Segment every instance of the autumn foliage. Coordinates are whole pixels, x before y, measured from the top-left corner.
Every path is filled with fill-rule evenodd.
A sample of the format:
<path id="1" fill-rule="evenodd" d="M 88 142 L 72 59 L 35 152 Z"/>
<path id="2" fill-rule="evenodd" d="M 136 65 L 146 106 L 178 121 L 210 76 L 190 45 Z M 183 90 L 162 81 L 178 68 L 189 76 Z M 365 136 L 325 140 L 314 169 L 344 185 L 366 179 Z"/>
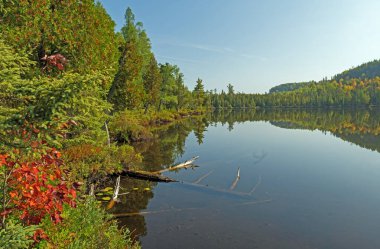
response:
<path id="1" fill-rule="evenodd" d="M 1 214 L 3 216 L 9 213 L 16 213 L 20 215 L 20 219 L 27 225 L 35 224 L 39 224 L 42 219 L 48 214 L 52 221 L 56 223 L 61 221 L 61 214 L 63 210 L 63 204 L 66 203 L 71 206 L 75 206 L 76 190 L 68 186 L 65 180 L 63 172 L 60 167 L 64 164 L 60 158 L 61 154 L 56 149 L 52 149 L 47 152 L 43 153 L 38 160 L 30 160 L 26 162 L 22 162 L 14 159 L 7 155 L 0 155 L 0 167 L 5 167 L 10 172 L 10 176 L 7 181 L 9 188 L 9 200 L 10 204 L 5 212 Z"/>

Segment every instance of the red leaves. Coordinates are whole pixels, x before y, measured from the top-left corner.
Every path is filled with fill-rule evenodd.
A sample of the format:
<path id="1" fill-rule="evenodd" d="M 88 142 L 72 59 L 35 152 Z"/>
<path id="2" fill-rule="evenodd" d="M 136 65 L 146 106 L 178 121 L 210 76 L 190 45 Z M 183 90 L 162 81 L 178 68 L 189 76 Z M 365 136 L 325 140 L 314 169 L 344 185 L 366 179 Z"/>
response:
<path id="1" fill-rule="evenodd" d="M 63 163 L 60 158 L 61 154 L 56 149 L 51 149 L 50 151 L 42 155 L 39 160 L 28 162 L 9 161 L 7 155 L 0 155 L 0 165 L 16 165 L 15 169 L 12 171 L 11 176 L 8 181 L 8 185 L 11 190 L 9 194 L 11 204 L 13 204 L 12 211 L 17 210 L 21 213 L 20 217 L 27 225 L 38 224 L 47 213 L 55 223 L 60 222 L 64 203 L 75 206 L 76 191 L 72 188 L 68 186 L 63 177 L 64 174 L 60 168 Z M 8 215 L 5 212 L 2 216 Z"/>
<path id="2" fill-rule="evenodd" d="M 36 242 L 39 242 L 41 240 L 47 240 L 48 238 L 48 237 L 42 229 L 37 229 L 34 234 L 33 236 L 33 240 Z"/>
<path id="3" fill-rule="evenodd" d="M 48 70 L 49 70 L 53 68 L 56 68 L 61 71 L 64 70 L 64 65 L 67 64 L 68 60 L 61 54 L 57 53 L 59 54 L 55 54 L 48 56 L 46 55 L 42 58 L 40 59 L 46 61 L 46 67 L 43 69 L 48 68 Z"/>
<path id="4" fill-rule="evenodd" d="M 0 166 L 2 166 L 6 164 L 6 158 L 7 160 L 8 155 L 4 154 L 0 154 Z"/>

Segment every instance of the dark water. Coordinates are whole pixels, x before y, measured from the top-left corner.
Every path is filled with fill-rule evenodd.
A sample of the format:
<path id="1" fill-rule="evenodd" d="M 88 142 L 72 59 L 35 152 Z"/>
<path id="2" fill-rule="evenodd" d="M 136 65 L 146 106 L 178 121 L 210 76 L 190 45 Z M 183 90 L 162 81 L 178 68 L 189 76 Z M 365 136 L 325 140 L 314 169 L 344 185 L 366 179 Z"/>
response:
<path id="1" fill-rule="evenodd" d="M 113 209 L 113 213 L 148 212 L 120 218 L 120 224 L 126 224 L 144 248 L 334 248 L 339 249 L 380 248 L 380 112 L 370 110 L 300 111 L 288 111 L 222 112 L 210 114 L 206 117 L 186 120 L 157 132 L 157 138 L 147 143 L 136 144 L 136 148 L 144 154 L 144 161 L 140 168 L 152 171 L 161 169 L 178 162 L 184 161 L 194 156 L 201 156 L 196 162 L 199 168 L 166 173 L 169 177 L 190 183 L 205 175 L 210 174 L 196 186 L 179 183 L 154 183 L 126 178 L 122 179 L 123 189 L 131 193 L 122 197 L 122 202 Z M 234 190 L 229 191 L 235 179 L 239 167 L 241 176 Z"/>

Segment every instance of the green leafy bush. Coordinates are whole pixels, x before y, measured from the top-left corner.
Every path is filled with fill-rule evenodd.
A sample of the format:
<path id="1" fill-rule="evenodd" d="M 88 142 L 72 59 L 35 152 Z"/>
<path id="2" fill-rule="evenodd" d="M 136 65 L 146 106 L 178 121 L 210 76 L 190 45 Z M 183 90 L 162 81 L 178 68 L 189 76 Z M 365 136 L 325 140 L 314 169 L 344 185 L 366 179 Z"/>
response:
<path id="1" fill-rule="evenodd" d="M 129 238 L 129 234 L 128 230 L 119 230 L 115 221 L 101 209 L 93 198 L 87 198 L 84 202 L 78 205 L 77 208 L 71 208 L 66 206 L 62 215 L 64 219 L 61 223 L 55 224 L 49 219 L 47 218 L 42 222 L 41 227 L 49 238 L 48 241 L 44 241 L 39 244 L 37 248 L 49 248 L 80 249 L 84 248 L 89 249 L 93 248 L 106 249 L 135 248 L 139 248 L 139 246 L 133 243 Z"/>
<path id="2" fill-rule="evenodd" d="M 7 225 L 6 229 L 0 229 L 0 248 L 3 249 L 17 249 L 30 248 L 34 241 L 32 237 L 37 228 L 36 226 L 24 226 L 21 224 L 16 222 L 11 219 L 7 220 Z"/>

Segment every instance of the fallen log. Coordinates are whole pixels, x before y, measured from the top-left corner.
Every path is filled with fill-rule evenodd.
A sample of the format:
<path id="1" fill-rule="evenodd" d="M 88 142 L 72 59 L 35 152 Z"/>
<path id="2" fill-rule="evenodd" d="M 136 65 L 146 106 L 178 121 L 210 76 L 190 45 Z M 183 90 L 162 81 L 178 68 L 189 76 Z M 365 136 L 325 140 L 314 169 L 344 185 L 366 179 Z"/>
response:
<path id="1" fill-rule="evenodd" d="M 178 181 L 173 179 L 166 176 L 161 175 L 153 172 L 141 171 L 135 171 L 127 169 L 116 175 L 123 176 L 127 176 L 138 179 L 147 180 L 155 182 L 178 182 Z"/>
<path id="2" fill-rule="evenodd" d="M 165 169 L 153 172 L 158 174 L 170 171 L 172 171 L 185 168 L 185 169 L 190 168 L 199 167 L 193 164 L 194 161 L 200 157 L 198 156 L 195 157 L 191 158 L 190 160 L 186 161 L 183 163 L 178 164 L 174 166 L 169 167 Z"/>

